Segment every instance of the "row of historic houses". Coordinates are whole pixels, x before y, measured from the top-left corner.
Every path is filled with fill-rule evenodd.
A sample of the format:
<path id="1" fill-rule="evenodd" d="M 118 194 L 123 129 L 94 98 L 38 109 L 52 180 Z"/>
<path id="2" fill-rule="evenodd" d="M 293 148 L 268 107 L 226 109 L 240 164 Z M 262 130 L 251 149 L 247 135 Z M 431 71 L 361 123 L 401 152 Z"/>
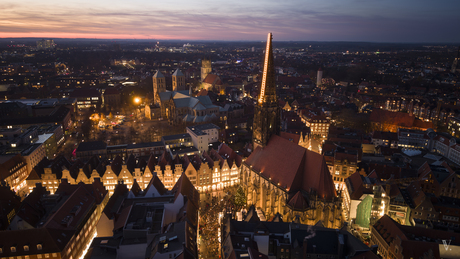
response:
<path id="1" fill-rule="evenodd" d="M 146 189 L 154 174 L 160 179 L 167 189 L 171 189 L 175 184 L 184 172 L 199 192 L 215 191 L 240 183 L 240 174 L 241 158 L 226 146 L 219 151 L 212 150 L 209 152 L 204 152 L 202 156 L 197 155 L 190 157 L 185 156 L 181 158 L 177 157 L 173 160 L 166 152 L 156 161 L 152 155 L 146 165 L 142 165 L 138 163 L 134 166 L 130 166 L 122 161 L 120 157 L 115 158 L 110 164 L 104 164 L 102 159 L 97 167 L 91 170 L 83 166 L 78 169 L 78 173 L 72 173 L 67 169 L 57 172 L 50 167 L 43 168 L 43 173 L 32 173 L 26 181 L 30 193 L 36 185 L 36 183 L 40 183 L 44 186 L 52 193 L 56 191 L 62 179 L 66 179 L 71 184 L 77 184 L 81 182 L 87 184 L 93 183 L 95 178 L 100 178 L 105 188 L 112 194 L 117 184 L 122 181 L 130 189 L 135 183 L 142 189 Z"/>

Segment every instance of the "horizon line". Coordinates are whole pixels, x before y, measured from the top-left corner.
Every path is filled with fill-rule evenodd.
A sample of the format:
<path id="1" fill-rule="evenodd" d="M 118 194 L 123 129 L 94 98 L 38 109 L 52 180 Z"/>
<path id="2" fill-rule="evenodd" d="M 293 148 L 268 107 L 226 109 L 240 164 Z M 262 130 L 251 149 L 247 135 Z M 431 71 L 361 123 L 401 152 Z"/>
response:
<path id="1" fill-rule="evenodd" d="M 200 42 L 252 42 L 263 43 L 267 41 L 255 40 L 215 40 L 211 39 L 207 40 L 200 40 L 192 39 L 194 40 L 182 39 L 142 39 L 120 38 L 75 38 L 53 37 L 0 37 L 0 40 L 19 39 L 44 39 L 53 40 L 57 39 L 62 40 L 93 40 L 110 41 L 114 40 L 123 41 L 177 41 Z M 316 42 L 339 43 L 374 43 L 397 44 L 448 44 L 455 45 L 460 44 L 460 42 L 408 42 L 400 41 L 402 42 L 390 41 L 358 41 L 336 40 L 273 40 L 273 42 Z"/>

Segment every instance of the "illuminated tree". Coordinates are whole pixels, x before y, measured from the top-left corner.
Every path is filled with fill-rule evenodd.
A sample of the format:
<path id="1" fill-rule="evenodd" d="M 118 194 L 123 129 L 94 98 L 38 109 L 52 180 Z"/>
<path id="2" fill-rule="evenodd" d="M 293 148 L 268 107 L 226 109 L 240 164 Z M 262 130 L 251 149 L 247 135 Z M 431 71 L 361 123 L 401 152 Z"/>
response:
<path id="1" fill-rule="evenodd" d="M 236 209 L 238 211 L 244 207 L 245 205 L 246 207 L 247 199 L 247 198 L 243 189 L 241 186 L 239 186 L 234 197 L 235 210 Z"/>

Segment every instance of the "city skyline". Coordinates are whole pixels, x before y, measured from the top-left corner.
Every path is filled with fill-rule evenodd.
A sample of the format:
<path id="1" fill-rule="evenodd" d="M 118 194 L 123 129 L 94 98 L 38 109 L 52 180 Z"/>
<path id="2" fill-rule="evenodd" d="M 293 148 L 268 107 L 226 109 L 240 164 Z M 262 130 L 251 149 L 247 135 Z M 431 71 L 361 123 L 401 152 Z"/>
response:
<path id="1" fill-rule="evenodd" d="M 267 32 L 273 32 L 275 41 L 354 41 L 377 42 L 460 42 L 460 17 L 458 13 L 460 2 L 453 0 L 447 0 L 435 3 L 427 0 L 417 1 L 413 0 L 403 1 L 390 0 L 386 1 L 365 1 L 359 0 L 341 1 L 337 0 L 329 1 L 301 1 L 295 0 L 283 3 L 272 1 L 258 1 L 244 2 L 239 0 L 229 1 L 224 3 L 211 1 L 177 1 L 173 3 L 155 3 L 139 0 L 129 3 L 120 1 L 110 2 L 104 0 L 72 2 L 63 4 L 56 1 L 48 0 L 37 2 L 16 2 L 7 0 L 0 4 L 4 14 L 0 20 L 0 38 L 20 38 L 24 37 L 53 38 L 129 39 L 254 41 L 263 40 Z"/>

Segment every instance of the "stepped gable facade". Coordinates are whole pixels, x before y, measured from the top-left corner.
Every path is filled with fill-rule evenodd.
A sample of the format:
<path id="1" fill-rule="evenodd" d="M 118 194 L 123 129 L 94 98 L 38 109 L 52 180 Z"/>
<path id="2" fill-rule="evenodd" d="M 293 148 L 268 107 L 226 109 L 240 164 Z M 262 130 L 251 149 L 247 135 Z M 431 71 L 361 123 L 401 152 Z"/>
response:
<path id="1" fill-rule="evenodd" d="M 153 152 L 147 162 L 142 158 L 136 158 L 132 153 L 124 162 L 121 156 L 116 156 L 110 163 L 107 159 L 93 156 L 85 163 L 78 159 L 72 164 L 62 156 L 52 161 L 45 159 L 34 168 L 26 181 L 30 193 L 38 182 L 53 195 L 62 179 L 66 179 L 71 184 L 85 183 L 90 184 L 99 178 L 111 197 L 118 183 L 122 181 L 130 189 L 136 184 L 136 189 L 146 190 L 153 178 L 162 183 L 166 189 L 171 190 L 184 172 L 195 187 L 201 192 L 220 189 L 240 183 L 240 170 L 242 163 L 242 158 L 226 145 L 222 143 L 217 150 L 210 150 L 209 153 L 204 152 L 201 156 L 197 155 L 172 158 L 169 152 L 165 151 L 157 160 Z"/>

